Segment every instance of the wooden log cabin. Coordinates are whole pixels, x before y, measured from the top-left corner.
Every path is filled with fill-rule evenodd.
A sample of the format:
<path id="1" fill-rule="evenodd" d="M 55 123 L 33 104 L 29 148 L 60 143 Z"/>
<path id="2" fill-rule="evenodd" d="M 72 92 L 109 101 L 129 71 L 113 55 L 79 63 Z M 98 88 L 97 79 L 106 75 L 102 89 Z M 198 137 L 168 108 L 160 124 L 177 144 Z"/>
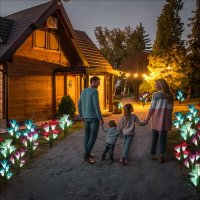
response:
<path id="1" fill-rule="evenodd" d="M 89 85 L 89 78 L 94 75 L 101 77 L 101 84 L 99 88 L 100 105 L 102 110 L 112 111 L 113 91 L 113 77 L 119 75 L 118 71 L 114 70 L 108 61 L 103 56 L 95 45 L 90 39 L 85 32 L 74 30 L 62 4 L 55 1 L 51 1 L 10 15 L 5 17 L 0 17 L 0 22 L 1 26 L 0 31 L 0 119 L 7 121 L 11 119 L 15 119 L 19 121 L 23 121 L 27 119 L 32 119 L 35 121 L 45 120 L 54 117 L 57 110 L 57 106 L 63 95 L 70 95 L 77 107 L 79 97 L 82 90 Z"/>

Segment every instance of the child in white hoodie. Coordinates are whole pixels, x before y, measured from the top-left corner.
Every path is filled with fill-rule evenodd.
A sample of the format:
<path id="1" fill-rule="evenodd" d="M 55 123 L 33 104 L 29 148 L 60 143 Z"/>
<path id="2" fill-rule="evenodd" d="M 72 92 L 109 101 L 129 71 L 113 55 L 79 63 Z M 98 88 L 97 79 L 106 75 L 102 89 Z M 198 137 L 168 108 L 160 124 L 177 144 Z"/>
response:
<path id="1" fill-rule="evenodd" d="M 133 140 L 133 136 L 135 135 L 135 124 L 136 122 L 139 126 L 143 126 L 148 124 L 145 122 L 141 122 L 138 117 L 134 114 L 131 113 L 134 111 L 132 104 L 125 104 L 123 108 L 124 112 L 124 116 L 121 117 L 119 125 L 119 130 L 123 135 L 124 140 L 123 149 L 122 155 L 120 159 L 120 163 L 127 165 L 128 164 L 128 160 L 129 150 Z"/>
<path id="2" fill-rule="evenodd" d="M 119 131 L 117 127 L 116 121 L 114 120 L 110 120 L 109 123 L 109 129 L 105 129 L 102 125 L 103 130 L 106 134 L 106 141 L 105 148 L 102 155 L 102 160 L 105 160 L 106 154 L 109 152 L 110 161 L 113 162 L 113 155 L 114 149 L 117 139 L 119 135 Z"/>

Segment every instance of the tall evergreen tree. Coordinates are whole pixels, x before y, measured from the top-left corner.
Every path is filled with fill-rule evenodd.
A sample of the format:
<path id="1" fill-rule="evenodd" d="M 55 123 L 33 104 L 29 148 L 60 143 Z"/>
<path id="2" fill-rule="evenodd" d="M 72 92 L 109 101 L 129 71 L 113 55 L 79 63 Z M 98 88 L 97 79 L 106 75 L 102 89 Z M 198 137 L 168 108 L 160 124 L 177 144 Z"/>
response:
<path id="1" fill-rule="evenodd" d="M 127 33 L 126 36 L 127 52 L 127 56 L 131 56 L 136 52 L 149 52 L 151 49 L 151 41 L 149 37 L 149 34 L 146 34 L 146 32 L 142 24 L 141 22 L 139 26 L 136 26 L 136 29 L 130 34 Z"/>
<path id="2" fill-rule="evenodd" d="M 185 52 L 184 42 L 181 38 L 183 31 L 183 24 L 179 15 L 179 12 L 182 10 L 183 6 L 182 0 L 166 0 L 166 4 L 164 6 L 161 14 L 157 21 L 157 29 L 156 38 L 151 55 L 149 57 L 149 63 L 148 68 L 151 73 L 147 78 L 152 84 L 156 79 L 163 78 L 167 80 L 170 84 L 173 89 L 177 89 L 183 86 L 187 86 L 187 77 L 185 60 L 185 56 L 186 50 Z"/>
<path id="3" fill-rule="evenodd" d="M 196 10 L 191 12 L 195 15 L 194 16 L 193 18 L 189 18 L 190 23 L 191 22 L 188 26 L 192 28 L 191 34 L 188 35 L 188 41 L 187 56 L 189 63 L 190 68 L 191 66 L 190 83 L 196 95 L 199 95 L 200 93 L 200 81 L 199 83 L 200 77 L 200 0 L 197 0 L 196 3 Z"/>

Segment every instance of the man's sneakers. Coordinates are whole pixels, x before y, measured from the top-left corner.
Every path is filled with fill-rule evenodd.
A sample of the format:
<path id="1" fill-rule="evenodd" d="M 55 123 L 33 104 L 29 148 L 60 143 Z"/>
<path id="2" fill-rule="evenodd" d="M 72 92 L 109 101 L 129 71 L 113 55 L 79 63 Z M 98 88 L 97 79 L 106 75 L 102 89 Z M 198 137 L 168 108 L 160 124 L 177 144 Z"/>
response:
<path id="1" fill-rule="evenodd" d="M 90 156 L 89 156 L 92 160 L 94 158 L 94 154 L 90 154 Z"/>

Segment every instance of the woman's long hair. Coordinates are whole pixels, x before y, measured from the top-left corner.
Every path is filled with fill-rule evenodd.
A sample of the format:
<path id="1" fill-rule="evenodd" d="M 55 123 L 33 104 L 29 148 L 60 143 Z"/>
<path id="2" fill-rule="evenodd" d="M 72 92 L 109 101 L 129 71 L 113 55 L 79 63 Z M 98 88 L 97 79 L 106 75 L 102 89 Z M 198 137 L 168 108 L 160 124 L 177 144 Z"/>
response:
<path id="1" fill-rule="evenodd" d="M 124 113 L 124 127 L 125 127 L 127 123 L 130 118 L 132 112 L 134 111 L 133 106 L 134 105 L 127 103 L 129 104 L 125 104 L 123 107 Z"/>
<path id="2" fill-rule="evenodd" d="M 160 85 L 161 89 L 161 90 L 163 93 L 166 99 L 168 99 L 169 102 L 173 104 L 174 102 L 174 96 L 166 80 L 164 79 L 159 79 L 155 81 Z"/>

